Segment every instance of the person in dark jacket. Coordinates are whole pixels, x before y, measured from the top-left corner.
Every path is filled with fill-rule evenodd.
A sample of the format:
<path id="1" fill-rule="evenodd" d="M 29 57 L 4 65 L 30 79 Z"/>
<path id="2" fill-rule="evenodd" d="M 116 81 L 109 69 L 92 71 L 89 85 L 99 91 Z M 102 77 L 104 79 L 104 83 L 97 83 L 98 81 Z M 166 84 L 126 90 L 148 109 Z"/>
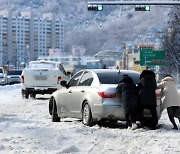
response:
<path id="1" fill-rule="evenodd" d="M 156 107 L 157 107 L 156 98 L 156 92 L 155 94 L 156 86 L 156 81 L 154 72 L 150 70 L 145 70 L 141 73 L 140 78 L 140 83 L 138 84 L 139 96 L 139 115 L 140 121 L 142 126 L 144 126 L 145 122 L 143 113 L 144 111 L 144 109 L 149 109 L 151 113 L 152 117 L 152 120 L 149 122 L 151 122 L 149 126 L 153 129 L 157 129 L 156 128 L 158 121 Z"/>
<path id="2" fill-rule="evenodd" d="M 122 101 L 124 107 L 125 115 L 127 123 L 127 125 L 128 129 L 132 129 L 133 130 L 137 128 L 136 122 L 137 114 L 137 101 L 138 99 L 137 95 L 138 93 L 135 84 L 134 84 L 132 79 L 127 75 L 123 75 L 123 77 L 119 82 L 117 88 L 117 92 L 119 96 L 121 101 Z"/>

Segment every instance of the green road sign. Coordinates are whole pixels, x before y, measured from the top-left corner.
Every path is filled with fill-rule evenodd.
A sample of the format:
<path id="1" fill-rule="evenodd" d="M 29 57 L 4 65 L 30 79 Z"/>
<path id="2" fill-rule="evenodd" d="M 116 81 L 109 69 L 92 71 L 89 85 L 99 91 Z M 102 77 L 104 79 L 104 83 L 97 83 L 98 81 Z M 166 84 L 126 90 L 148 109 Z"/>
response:
<path id="1" fill-rule="evenodd" d="M 146 47 L 144 47 L 140 49 L 140 65 L 143 66 L 147 66 L 160 65 L 164 65 L 165 63 L 165 55 L 164 51 L 160 50 L 154 50 L 153 52 L 152 48 Z"/>

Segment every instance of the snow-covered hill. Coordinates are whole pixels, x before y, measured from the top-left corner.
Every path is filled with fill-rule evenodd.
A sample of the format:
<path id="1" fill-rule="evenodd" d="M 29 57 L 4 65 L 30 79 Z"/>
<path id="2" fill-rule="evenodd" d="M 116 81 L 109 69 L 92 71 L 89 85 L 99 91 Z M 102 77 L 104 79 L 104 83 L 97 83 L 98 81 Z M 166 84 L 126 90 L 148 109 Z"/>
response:
<path id="1" fill-rule="evenodd" d="M 124 126 L 124 122 L 120 122 L 116 127 L 112 128 L 95 126 L 89 127 L 84 126 L 81 122 L 76 119 L 67 118 L 59 123 L 52 123 L 51 118 L 48 113 L 48 99 L 50 95 L 38 95 L 36 99 L 22 99 L 20 93 L 20 85 L 13 85 L 9 86 L 0 87 L 0 154 L 25 154 L 29 153 L 38 154 L 58 154 L 62 153 L 93 154 L 100 154 L 104 153 L 115 154 L 163 154 L 167 154 L 171 153 L 176 154 L 180 154 L 180 135 L 179 131 L 171 130 L 172 126 L 168 119 L 166 111 L 164 111 L 159 122 L 160 128 L 156 130 L 152 130 L 140 128 L 134 131 L 125 129 Z"/>
<path id="2" fill-rule="evenodd" d="M 115 50 L 119 47 L 125 46 L 123 44 L 129 42 L 138 43 L 159 43 L 158 35 L 160 34 L 167 25 L 168 19 L 169 7 L 165 7 L 161 6 L 151 7 L 151 11 L 145 12 L 135 12 L 134 9 L 135 6 L 105 6 L 102 12 L 87 11 L 87 4 L 88 0 L 75 0 L 77 1 L 69 0 L 37 0 L 39 1 L 33 0 L 29 1 L 25 0 L 0 0 L 1 10 L 8 9 L 12 10 L 14 14 L 18 14 L 19 11 L 33 11 L 34 15 L 41 16 L 42 13 L 51 12 L 56 14 L 56 17 L 63 19 L 65 24 L 66 52 L 70 52 L 72 45 L 83 45 L 87 50 L 87 54 L 93 54 L 101 50 L 105 50 L 110 49 Z"/>

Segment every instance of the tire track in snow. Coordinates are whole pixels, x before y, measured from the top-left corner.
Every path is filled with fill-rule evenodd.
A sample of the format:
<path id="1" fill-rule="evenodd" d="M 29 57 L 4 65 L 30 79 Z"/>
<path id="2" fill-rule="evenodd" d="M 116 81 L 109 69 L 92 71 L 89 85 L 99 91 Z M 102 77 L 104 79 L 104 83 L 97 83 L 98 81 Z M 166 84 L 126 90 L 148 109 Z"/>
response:
<path id="1" fill-rule="evenodd" d="M 104 153 L 108 153 L 108 151 L 112 153 L 116 152 L 116 153 L 118 152 L 113 150 L 115 149 L 112 147 L 111 148 L 112 142 L 121 142 L 125 139 L 121 138 L 118 138 L 117 135 L 117 129 L 113 130 L 115 131 L 113 132 L 110 130 L 106 128 L 101 128 L 97 130 L 94 134 L 96 134 L 92 145 L 89 149 L 88 152 L 89 154 L 94 153 L 98 152 L 97 151 L 101 154 Z M 123 151 L 119 151 L 120 153 Z"/>

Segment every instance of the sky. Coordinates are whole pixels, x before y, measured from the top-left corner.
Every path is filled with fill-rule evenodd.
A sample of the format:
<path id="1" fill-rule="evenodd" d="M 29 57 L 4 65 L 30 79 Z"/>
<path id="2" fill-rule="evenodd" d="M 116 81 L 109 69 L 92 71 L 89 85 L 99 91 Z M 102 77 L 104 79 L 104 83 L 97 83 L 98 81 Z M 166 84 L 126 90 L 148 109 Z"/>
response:
<path id="1" fill-rule="evenodd" d="M 92 127 L 85 126 L 77 119 L 68 118 L 62 119 L 62 122 L 56 123 L 51 122 L 51 117 L 48 113 L 48 103 L 50 95 L 37 95 L 37 99 L 22 99 L 21 94 L 21 87 L 19 83 L 14 85 L 9 85 L 1 87 L 0 88 L 0 154 L 50 154 L 72 153 L 79 154 L 103 154 L 107 153 L 114 154 L 180 154 L 180 135 L 179 130 L 172 130 L 172 125 L 168 119 L 167 112 L 164 110 L 159 121 L 159 128 L 156 130 L 150 130 L 147 128 L 140 128 L 133 131 L 125 128 L 125 123 L 120 121 L 115 127 L 100 127 L 96 125 Z"/>

